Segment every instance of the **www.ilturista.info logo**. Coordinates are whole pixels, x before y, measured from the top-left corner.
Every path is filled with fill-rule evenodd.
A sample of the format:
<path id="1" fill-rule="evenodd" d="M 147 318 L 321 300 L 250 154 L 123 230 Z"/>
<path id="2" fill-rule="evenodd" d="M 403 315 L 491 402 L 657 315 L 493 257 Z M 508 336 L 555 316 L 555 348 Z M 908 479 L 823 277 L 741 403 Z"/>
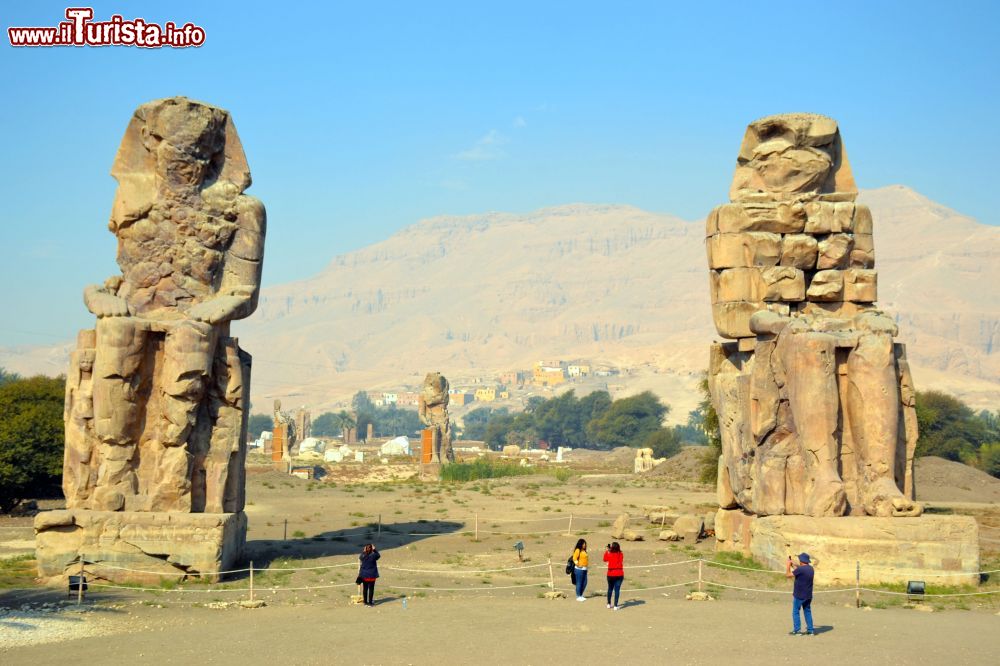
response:
<path id="1" fill-rule="evenodd" d="M 171 47 L 175 48 L 198 47 L 205 42 L 206 34 L 204 29 L 189 22 L 180 27 L 173 22 L 166 22 L 163 26 L 147 22 L 141 18 L 126 20 L 120 15 L 114 15 L 107 21 L 92 21 L 94 13 L 91 7 L 72 7 L 65 10 L 66 20 L 53 27 L 9 27 L 7 31 L 11 45 L 17 47 L 92 46 L 134 46 L 146 48 Z"/>

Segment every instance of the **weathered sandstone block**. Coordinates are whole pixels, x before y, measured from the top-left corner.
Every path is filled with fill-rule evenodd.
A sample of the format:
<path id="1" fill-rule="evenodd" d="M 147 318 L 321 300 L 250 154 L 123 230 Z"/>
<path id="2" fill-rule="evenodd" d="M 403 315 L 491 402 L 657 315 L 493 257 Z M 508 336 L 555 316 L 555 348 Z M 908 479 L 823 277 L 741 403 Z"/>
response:
<path id="1" fill-rule="evenodd" d="M 758 561 L 773 570 L 782 570 L 789 554 L 808 552 L 816 563 L 816 583 L 820 585 L 854 585 L 858 564 L 860 566 L 862 585 L 927 579 L 937 585 L 978 585 L 980 566 L 979 529 L 974 517 L 927 515 L 916 518 L 886 518 L 858 517 L 816 518 L 804 516 L 778 516 L 758 517 L 752 521 L 750 532 L 750 553 Z"/>
<path id="2" fill-rule="evenodd" d="M 838 301 L 843 300 L 843 275 L 841 270 L 823 270 L 816 273 L 810 283 L 806 293 L 808 299 L 815 301 Z"/>
<path id="3" fill-rule="evenodd" d="M 244 551 L 247 517 L 243 512 L 221 514 L 205 513 L 98 511 L 71 509 L 42 512 L 35 518 L 36 552 L 40 577 L 59 583 L 63 576 L 79 573 L 81 557 L 85 562 L 84 569 L 87 578 L 158 586 L 161 581 L 182 580 L 188 577 L 202 577 L 214 581 L 220 578 L 212 572 L 233 569 Z"/>
<path id="4" fill-rule="evenodd" d="M 782 237 L 780 261 L 780 266 L 787 266 L 803 270 L 811 270 L 816 269 L 818 253 L 818 241 L 814 236 L 805 234 L 789 234 Z"/>

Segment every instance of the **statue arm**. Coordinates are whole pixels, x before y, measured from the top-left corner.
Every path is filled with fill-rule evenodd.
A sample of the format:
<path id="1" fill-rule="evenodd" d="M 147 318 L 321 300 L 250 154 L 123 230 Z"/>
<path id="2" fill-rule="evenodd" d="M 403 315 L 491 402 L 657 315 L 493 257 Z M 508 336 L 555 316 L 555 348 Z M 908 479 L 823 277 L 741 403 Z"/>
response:
<path id="1" fill-rule="evenodd" d="M 99 318 L 110 317 L 121 317 L 130 315 L 129 308 L 127 302 L 116 294 L 117 288 L 122 280 L 118 275 L 107 280 L 104 285 L 89 285 L 84 290 L 83 298 L 85 305 L 89 311 Z"/>
<path id="2" fill-rule="evenodd" d="M 218 293 L 212 298 L 192 307 L 189 314 L 192 318 L 214 324 L 247 317 L 255 311 L 258 303 L 266 225 L 266 212 L 260 201 L 252 197 L 240 195 L 236 206 L 238 213 L 237 220 L 238 228 L 234 235 L 231 245 L 226 254 L 222 278 Z"/>

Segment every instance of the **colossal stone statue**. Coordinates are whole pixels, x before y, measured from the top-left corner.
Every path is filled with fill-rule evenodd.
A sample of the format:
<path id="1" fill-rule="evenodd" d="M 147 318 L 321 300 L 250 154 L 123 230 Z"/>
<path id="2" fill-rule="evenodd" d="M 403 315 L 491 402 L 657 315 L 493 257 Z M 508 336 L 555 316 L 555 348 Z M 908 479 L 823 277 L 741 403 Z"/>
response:
<path id="1" fill-rule="evenodd" d="M 149 520 L 140 514 L 234 514 L 236 518 L 222 518 L 229 541 L 240 544 L 245 537 L 244 466 L 251 359 L 230 335 L 230 321 L 248 317 L 257 306 L 265 233 L 265 210 L 258 200 L 243 194 L 251 181 L 244 153 L 229 113 L 221 109 L 181 97 L 154 101 L 137 108 L 127 128 L 111 172 L 119 183 L 108 228 L 118 237 L 118 262 L 122 273 L 84 291 L 84 303 L 97 318 L 96 329 L 80 332 L 67 377 L 64 488 L 68 512 L 39 516 L 40 566 L 47 574 L 62 573 L 56 554 L 66 555 L 47 528 L 72 526 L 76 529 L 97 529 L 107 522 L 96 514 L 125 512 L 111 520 L 119 527 Z M 125 546 L 105 556 L 122 561 Z M 86 554 L 89 561 L 102 550 L 96 546 Z"/>
<path id="2" fill-rule="evenodd" d="M 877 310 L 871 212 L 856 201 L 857 191 L 836 121 L 816 114 L 786 114 L 757 120 L 746 129 L 730 193 L 731 203 L 716 208 L 708 217 L 706 233 L 713 315 L 718 334 L 735 342 L 715 343 L 711 348 L 709 383 L 714 406 L 719 414 L 722 443 L 718 480 L 719 506 L 756 515 L 802 514 L 816 517 L 845 515 L 914 516 L 922 511 L 914 499 L 912 464 L 917 435 L 913 388 L 903 345 L 893 342 L 898 330 L 893 319 Z"/>
<path id="3" fill-rule="evenodd" d="M 449 395 L 449 384 L 446 378 L 436 371 L 426 375 L 418 400 L 418 412 L 421 420 L 432 432 L 432 449 L 431 463 L 437 463 L 454 462 L 454 453 L 452 448 L 450 423 L 448 411 Z"/>

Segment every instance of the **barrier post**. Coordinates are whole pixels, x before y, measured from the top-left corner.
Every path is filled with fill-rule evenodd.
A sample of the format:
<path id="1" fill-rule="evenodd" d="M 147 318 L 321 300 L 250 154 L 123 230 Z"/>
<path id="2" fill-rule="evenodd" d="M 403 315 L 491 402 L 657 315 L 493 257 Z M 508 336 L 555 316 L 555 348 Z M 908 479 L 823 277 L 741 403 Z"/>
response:
<path id="1" fill-rule="evenodd" d="M 554 591 L 554 582 L 553 571 L 552 567 L 551 558 L 548 559 L 549 583 L 550 591 Z"/>
<path id="2" fill-rule="evenodd" d="M 478 513 L 476 513 L 475 516 L 475 537 L 474 539 L 477 543 L 479 540 L 479 526 Z"/>
<path id="3" fill-rule="evenodd" d="M 566 536 L 572 536 L 572 534 L 573 514 L 571 513 L 569 518 L 569 522 Z"/>
<path id="4" fill-rule="evenodd" d="M 84 559 L 81 553 L 80 562 L 80 566 L 78 582 L 78 586 L 77 605 L 82 604 L 83 591 L 84 579 Z"/>
<path id="5" fill-rule="evenodd" d="M 283 540 L 287 540 L 287 530 L 288 522 L 287 518 L 285 519 L 284 520 L 284 529 Z"/>
<path id="6" fill-rule="evenodd" d="M 861 607 L 860 596 L 860 561 L 856 561 L 856 607 L 859 608 Z"/>
<path id="7" fill-rule="evenodd" d="M 380 537 L 381 533 L 381 525 L 382 523 L 381 514 L 378 514 L 378 522 L 377 533 L 377 537 Z"/>
<path id="8" fill-rule="evenodd" d="M 702 593 L 703 587 L 703 560 L 699 558 L 698 565 L 698 591 Z"/>
<path id="9" fill-rule="evenodd" d="M 253 561 L 251 560 L 249 564 L 249 599 L 252 604 L 254 600 L 254 570 Z"/>

